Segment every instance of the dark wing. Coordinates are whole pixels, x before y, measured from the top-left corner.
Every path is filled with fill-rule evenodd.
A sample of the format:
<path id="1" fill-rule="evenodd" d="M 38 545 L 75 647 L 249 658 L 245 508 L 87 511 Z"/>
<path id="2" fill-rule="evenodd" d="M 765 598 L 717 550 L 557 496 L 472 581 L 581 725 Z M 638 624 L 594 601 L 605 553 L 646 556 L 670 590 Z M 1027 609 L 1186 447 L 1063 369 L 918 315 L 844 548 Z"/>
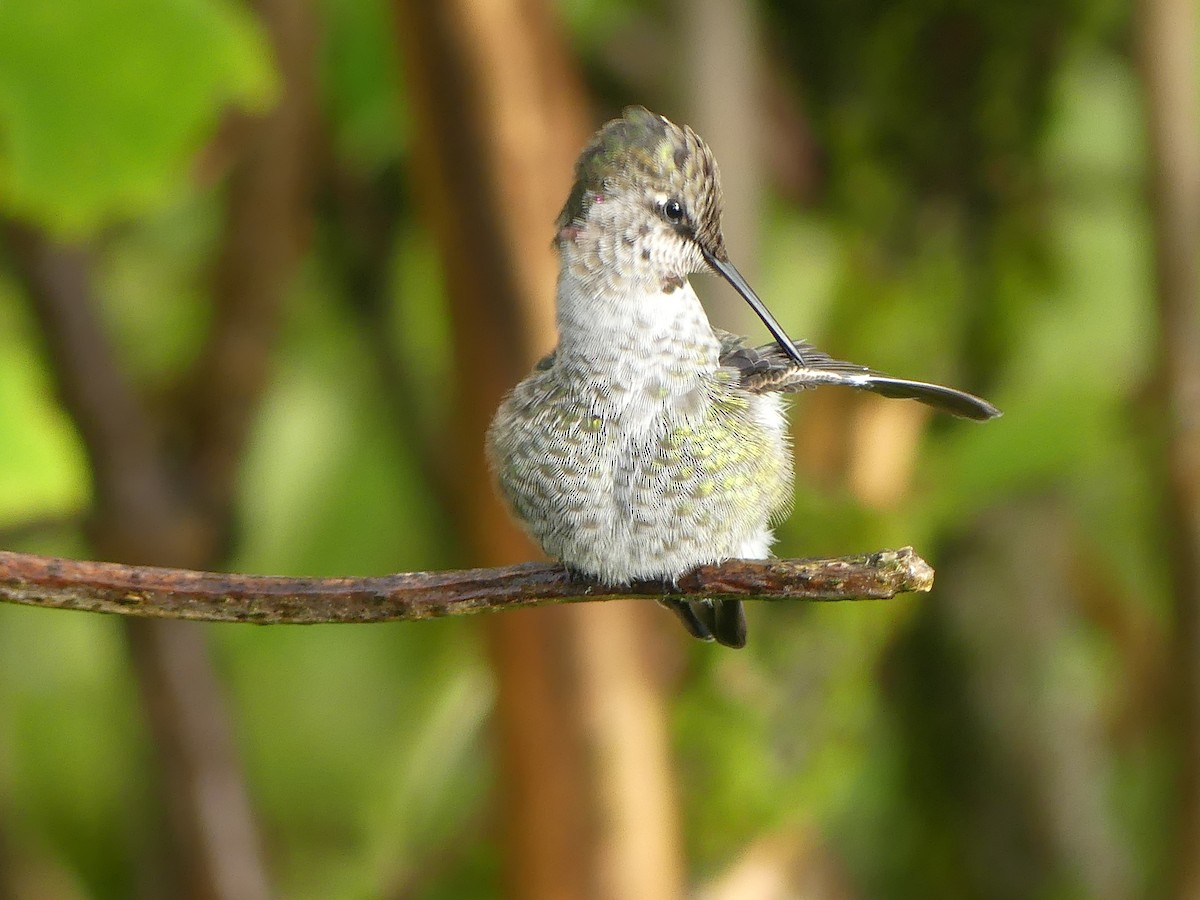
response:
<path id="1" fill-rule="evenodd" d="M 738 372 L 741 387 L 753 393 L 794 392 L 824 385 L 845 386 L 873 392 L 889 398 L 913 399 L 950 414 L 981 421 L 1000 416 L 1000 411 L 987 401 L 966 392 L 940 385 L 892 377 L 857 364 L 835 359 L 805 342 L 796 342 L 795 346 L 807 362 L 804 366 L 797 365 L 776 343 L 756 347 L 745 347 L 742 339 L 724 332 L 717 332 L 722 345 L 721 364 Z"/>

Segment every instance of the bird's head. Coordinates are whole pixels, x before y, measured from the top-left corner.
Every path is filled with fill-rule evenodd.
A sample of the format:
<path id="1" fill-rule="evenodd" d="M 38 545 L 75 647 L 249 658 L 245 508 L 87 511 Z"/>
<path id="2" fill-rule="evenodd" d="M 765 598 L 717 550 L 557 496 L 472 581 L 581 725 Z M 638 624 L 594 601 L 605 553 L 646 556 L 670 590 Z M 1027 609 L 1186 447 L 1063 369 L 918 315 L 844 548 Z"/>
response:
<path id="1" fill-rule="evenodd" d="M 673 292 L 691 273 L 711 269 L 724 277 L 755 310 L 784 350 L 798 362 L 803 362 L 790 340 L 729 259 L 721 229 L 723 202 L 718 165 L 706 143 L 688 127 L 681 127 L 641 107 L 630 107 L 596 132 L 577 160 L 575 182 L 557 222 L 556 244 L 566 263 L 587 279 L 634 282 L 645 288 Z"/>

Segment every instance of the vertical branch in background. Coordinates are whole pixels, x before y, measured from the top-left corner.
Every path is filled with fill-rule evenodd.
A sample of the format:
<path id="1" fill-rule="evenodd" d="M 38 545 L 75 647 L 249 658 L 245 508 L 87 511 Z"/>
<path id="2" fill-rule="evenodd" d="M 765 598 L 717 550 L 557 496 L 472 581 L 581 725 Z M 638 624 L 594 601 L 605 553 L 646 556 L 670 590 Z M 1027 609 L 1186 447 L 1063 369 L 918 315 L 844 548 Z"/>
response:
<path id="1" fill-rule="evenodd" d="M 399 196 L 397 171 L 390 169 L 370 177 L 344 168 L 331 155 L 321 178 L 330 200 L 328 228 L 321 229 L 326 251 L 343 281 L 339 294 L 360 332 L 360 338 L 373 362 L 382 394 L 389 399 L 387 413 L 398 446 L 413 458 L 416 475 L 432 501 L 426 505 L 426 526 L 444 537 L 449 560 L 461 556 L 461 550 L 453 547 L 456 535 L 449 519 L 448 501 L 457 479 L 443 450 L 444 435 L 421 415 L 418 380 L 413 375 L 424 362 L 407 356 L 393 338 L 391 313 L 394 303 L 391 275 L 403 204 Z"/>
<path id="2" fill-rule="evenodd" d="M 941 853 L 958 860 L 960 883 L 946 892 L 952 895 L 1039 896 L 1067 872 L 1075 890 L 1092 900 L 1118 900 L 1136 895 L 1128 837 L 1108 813 L 1112 794 L 1111 756 L 1101 718 L 1091 703 L 1081 702 L 1078 671 L 1063 665 L 1062 650 L 1080 630 L 1074 598 L 1079 591 L 1071 564 L 1075 551 L 1073 529 L 1061 497 L 1053 496 L 1000 503 L 972 524 L 971 538 L 957 541 L 951 563 L 939 573 L 939 623 L 929 618 L 904 638 L 921 641 L 924 658 L 886 681 L 894 699 L 898 690 L 906 700 L 896 715 L 907 719 L 902 728 L 920 739 L 912 743 L 952 745 L 955 765 L 947 766 L 945 753 L 924 753 L 910 765 L 925 772 L 915 818 L 936 815 L 944 832 Z M 943 690 L 936 705 L 927 701 L 938 680 L 955 682 L 955 693 Z M 934 707 L 926 716 L 905 716 L 904 709 L 915 702 Z M 935 629 L 943 631 L 949 652 L 930 639 Z M 1030 570 L 1040 573 L 1035 584 L 1023 579 Z M 961 660 L 970 660 L 956 675 L 948 675 Z M 982 861 L 1006 860 L 1004 867 Z"/>
<path id="3" fill-rule="evenodd" d="M 1170 667 L 1173 695 L 1168 721 L 1175 734 L 1178 771 L 1175 795 L 1178 808 L 1175 854 L 1174 897 L 1200 897 L 1200 297 L 1200 269 L 1200 127 L 1196 81 L 1196 14 L 1192 0 L 1143 0 L 1139 5 L 1139 45 L 1150 154 L 1149 187 L 1155 237 L 1156 286 L 1158 295 L 1160 380 L 1164 421 L 1166 483 L 1164 498 L 1175 603 L 1173 657 Z"/>
<path id="4" fill-rule="evenodd" d="M 720 164 L 724 202 L 723 229 L 730 254 L 751 284 L 758 284 L 764 191 L 764 139 L 763 64 L 758 33 L 758 11 L 755 4 L 744 0 L 682 0 L 673 7 L 687 63 L 679 71 L 687 112 L 686 121 L 708 142 Z M 720 327 L 740 333 L 758 333 L 749 329 L 762 327 L 747 305 L 732 291 L 715 279 L 696 279 L 706 303 Z"/>
<path id="5" fill-rule="evenodd" d="M 534 360 L 553 344 L 552 294 L 556 270 L 549 246 L 550 225 L 569 186 L 572 156 L 565 151 L 583 131 L 578 111 L 572 108 L 566 90 L 571 81 L 544 83 L 541 73 L 554 62 L 517 58 L 541 37 L 515 16 L 511 3 L 477 5 L 461 2 L 432 5 L 396 3 L 410 100 L 416 119 L 416 189 L 439 242 L 454 321 L 454 357 L 460 432 L 451 437 L 471 442 L 455 465 L 461 473 L 457 498 L 460 525 L 472 531 L 468 543 L 507 562 L 533 553 L 494 497 L 483 454 L 481 435 L 505 390 L 526 373 Z"/>
<path id="6" fill-rule="evenodd" d="M 192 456 L 187 462 L 171 459 L 159 440 L 159 431 L 126 381 L 93 310 L 86 257 L 78 250 L 60 247 L 33 231 L 9 228 L 16 259 L 43 327 L 63 401 L 76 421 L 90 459 L 97 496 L 90 533 L 100 556 L 132 562 L 200 568 L 216 568 L 227 545 L 237 466 L 254 411 L 266 380 L 284 294 L 297 265 L 311 190 L 308 158 L 314 99 L 312 72 L 315 30 L 307 4 L 262 0 L 259 10 L 275 50 L 284 88 L 282 101 L 274 111 L 249 129 L 246 157 L 238 165 L 231 181 L 225 241 L 216 279 L 217 313 L 195 377 Z M 161 764 L 174 845 L 185 873 L 173 895 L 254 900 L 272 895 L 257 829 L 238 763 L 229 716 L 200 631 L 184 622 L 127 622 L 131 652 Z M 194 476 L 183 486 L 176 474 L 190 467 Z"/>
<path id="7" fill-rule="evenodd" d="M 183 506 L 142 406 L 123 377 L 95 313 L 86 258 L 79 249 L 62 247 L 35 232 L 13 227 L 7 230 L 16 264 L 42 328 L 60 395 L 75 420 L 88 455 L 96 495 L 88 533 L 100 556 L 138 563 L 187 565 L 202 557 L 212 541 Z M 157 742 L 175 850 L 184 873 L 177 877 L 175 894 L 207 898 L 266 898 L 269 889 L 252 815 L 233 748 L 231 729 L 216 680 L 203 650 L 202 633 L 179 622 L 139 622 L 126 625 L 134 662 L 146 698 L 148 718 Z M 179 655 L 180 644 L 191 644 L 194 652 Z"/>
<path id="8" fill-rule="evenodd" d="M 416 181 L 439 244 L 453 316 L 458 417 L 450 451 L 458 454 L 457 518 L 475 563 L 492 565 L 528 559 L 535 553 L 497 501 L 483 454 L 484 431 L 502 396 L 552 344 L 556 259 L 550 248 L 552 225 L 570 186 L 574 158 L 586 138 L 583 93 L 547 0 L 493 2 L 397 0 L 395 7 L 410 102 L 416 121 Z M 495 617 L 486 624 L 498 683 L 497 718 L 509 892 L 524 898 L 671 897 L 682 893 L 678 834 L 661 696 L 647 672 L 639 627 L 644 605 L 613 603 L 586 609 L 555 608 Z"/>
<path id="9" fill-rule="evenodd" d="M 309 3 L 289 0 L 259 0 L 254 4 L 269 38 L 283 91 L 273 111 L 247 128 L 244 150 L 229 178 L 224 230 L 212 290 L 215 309 L 211 328 L 191 379 L 193 407 L 189 411 L 191 495 L 185 499 L 217 540 L 211 547 L 199 548 L 192 565 L 216 567 L 232 539 L 232 515 L 238 470 L 254 415 L 269 377 L 273 350 L 280 327 L 286 293 L 297 270 L 310 227 L 316 94 L 315 77 L 316 26 Z M 266 897 L 270 892 L 261 859 L 251 868 L 239 845 L 259 846 L 245 789 L 235 791 L 228 773 L 235 771 L 232 729 L 219 704 L 219 690 L 199 632 L 173 623 L 142 623 L 132 632 L 141 685 L 177 797 L 196 799 L 181 811 L 185 822 L 208 822 L 202 833 L 209 864 L 223 864 L 238 881 L 221 885 L 220 897 Z M 208 689 L 194 690 L 190 673 L 198 673 L 212 682 Z"/>
<path id="10" fill-rule="evenodd" d="M 86 248 L 59 244 L 35 229 L 9 222 L 4 232 L 39 324 L 61 400 L 70 413 L 88 455 L 95 498 L 91 533 L 103 539 L 102 553 L 113 558 L 177 559 L 202 535 L 192 532 L 175 514 L 170 480 L 160 463 L 157 437 L 137 397 L 114 361 L 112 348 L 105 338 L 92 295 L 90 259 Z"/>
<path id="11" fill-rule="evenodd" d="M 732 257 L 752 284 L 760 286 L 765 203 L 768 178 L 766 144 L 769 126 L 765 82 L 766 72 L 758 4 L 744 0 L 679 0 L 672 6 L 687 63 L 680 69 L 688 123 L 707 141 L 719 161 L 724 202 L 723 231 Z M 751 846 L 718 883 L 706 886 L 705 896 L 746 896 L 751 883 L 764 895 L 763 881 L 771 882 L 781 896 L 797 890 L 796 873 L 799 858 L 820 859 L 826 851 L 816 842 L 800 851 L 795 842 L 767 840 Z M 761 335 L 761 323 L 741 298 L 714 279 L 693 279 L 716 326 L 752 335 Z M 814 417 L 822 417 L 824 429 L 834 428 L 836 419 L 844 416 L 846 397 L 837 391 L 824 398 L 817 392 L 816 401 L 830 401 L 814 410 L 811 398 L 806 398 L 806 429 L 812 429 Z M 897 444 L 885 435 L 878 446 L 889 457 L 897 452 Z M 787 317 L 789 309 L 773 306 L 775 313 Z M 754 871 L 750 881 L 745 878 L 743 866 Z M 890 408 L 918 406 L 914 404 L 890 404 Z"/>
<path id="12" fill-rule="evenodd" d="M 310 3 L 291 0 L 256 0 L 254 5 L 270 37 L 283 92 L 273 111 L 247 130 L 243 156 L 229 179 L 224 237 L 214 279 L 214 323 L 193 377 L 192 466 L 207 510 L 220 516 L 230 513 L 238 467 L 249 429 L 271 370 L 271 351 L 280 327 L 284 300 L 310 233 L 314 170 L 313 148 L 316 119 L 316 27 Z"/>

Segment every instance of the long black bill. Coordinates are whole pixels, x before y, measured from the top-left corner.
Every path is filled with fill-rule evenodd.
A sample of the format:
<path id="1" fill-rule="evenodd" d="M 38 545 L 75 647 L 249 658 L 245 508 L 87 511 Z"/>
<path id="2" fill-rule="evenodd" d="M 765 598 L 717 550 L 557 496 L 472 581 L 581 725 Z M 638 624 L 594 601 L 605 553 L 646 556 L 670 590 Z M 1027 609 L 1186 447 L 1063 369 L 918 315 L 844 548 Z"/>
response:
<path id="1" fill-rule="evenodd" d="M 805 367 L 809 364 L 796 347 L 795 342 L 791 339 L 733 264 L 727 259 L 721 259 L 706 249 L 702 249 L 702 253 L 711 267 L 729 282 L 732 286 L 752 308 L 787 355 L 800 366 Z"/>

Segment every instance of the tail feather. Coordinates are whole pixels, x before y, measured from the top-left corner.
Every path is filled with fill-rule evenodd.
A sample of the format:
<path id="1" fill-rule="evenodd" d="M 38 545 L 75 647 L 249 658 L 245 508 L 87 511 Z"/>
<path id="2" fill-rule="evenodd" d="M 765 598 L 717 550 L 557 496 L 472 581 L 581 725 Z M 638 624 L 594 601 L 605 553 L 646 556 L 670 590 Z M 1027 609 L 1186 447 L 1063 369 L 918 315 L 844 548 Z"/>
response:
<path id="1" fill-rule="evenodd" d="M 957 416 L 982 421 L 999 416 L 1001 412 L 988 401 L 967 392 L 937 384 L 897 378 L 851 362 L 835 359 L 805 342 L 796 342 L 795 346 L 804 360 L 804 365 L 797 364 L 776 343 L 753 348 L 742 345 L 739 338 L 722 333 L 723 345 L 722 364 L 738 371 L 742 388 L 755 393 L 794 392 L 821 386 L 844 386 L 873 392 L 889 398 L 912 399 Z"/>
<path id="2" fill-rule="evenodd" d="M 1001 411 L 984 399 L 960 390 L 937 384 L 909 380 L 871 373 L 865 377 L 862 388 L 888 398 L 913 399 L 937 409 L 960 417 L 983 421 L 1000 416 Z"/>

